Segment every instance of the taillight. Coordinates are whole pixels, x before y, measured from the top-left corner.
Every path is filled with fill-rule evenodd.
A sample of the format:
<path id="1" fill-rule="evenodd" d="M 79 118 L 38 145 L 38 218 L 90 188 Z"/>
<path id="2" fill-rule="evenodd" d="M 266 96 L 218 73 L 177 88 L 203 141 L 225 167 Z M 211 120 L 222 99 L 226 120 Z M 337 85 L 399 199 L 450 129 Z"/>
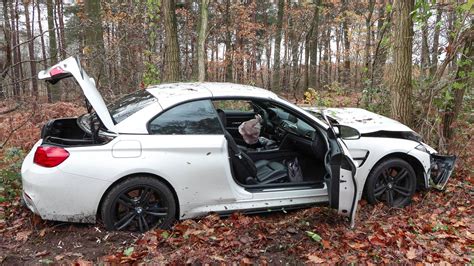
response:
<path id="1" fill-rule="evenodd" d="M 60 147 L 48 146 L 39 146 L 36 151 L 34 155 L 34 163 L 44 167 L 53 167 L 57 166 L 66 160 L 69 156 L 69 152 L 66 150 Z"/>

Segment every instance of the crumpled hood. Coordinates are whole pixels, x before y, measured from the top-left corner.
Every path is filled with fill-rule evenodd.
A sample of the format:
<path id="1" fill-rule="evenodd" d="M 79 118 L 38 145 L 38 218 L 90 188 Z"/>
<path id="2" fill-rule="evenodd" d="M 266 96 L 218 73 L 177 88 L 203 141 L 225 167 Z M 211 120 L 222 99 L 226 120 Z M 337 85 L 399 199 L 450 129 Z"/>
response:
<path id="1" fill-rule="evenodd" d="M 356 129 L 362 134 L 380 131 L 391 131 L 404 132 L 409 131 L 414 132 L 409 127 L 397 121 L 392 119 L 363 109 L 357 108 L 326 108 L 322 109 L 327 116 L 336 120 L 339 124 L 348 126 L 352 127 Z M 322 108 L 312 107 L 305 108 L 310 111 L 316 112 L 320 112 Z"/>

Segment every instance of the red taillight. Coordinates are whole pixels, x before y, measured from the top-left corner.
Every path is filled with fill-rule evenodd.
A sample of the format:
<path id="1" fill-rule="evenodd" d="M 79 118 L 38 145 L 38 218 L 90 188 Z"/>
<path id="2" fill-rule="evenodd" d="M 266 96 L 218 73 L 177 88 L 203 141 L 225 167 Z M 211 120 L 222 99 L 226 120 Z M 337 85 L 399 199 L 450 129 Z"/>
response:
<path id="1" fill-rule="evenodd" d="M 34 155 L 34 163 L 44 167 L 54 167 L 60 164 L 66 160 L 69 156 L 69 152 L 66 150 L 60 147 L 46 146 L 39 146 L 36 151 Z"/>
<path id="2" fill-rule="evenodd" d="M 52 77 L 59 74 L 65 73 L 63 69 L 58 66 L 59 67 L 56 67 L 52 69 L 51 69 L 49 73 L 51 77 Z"/>

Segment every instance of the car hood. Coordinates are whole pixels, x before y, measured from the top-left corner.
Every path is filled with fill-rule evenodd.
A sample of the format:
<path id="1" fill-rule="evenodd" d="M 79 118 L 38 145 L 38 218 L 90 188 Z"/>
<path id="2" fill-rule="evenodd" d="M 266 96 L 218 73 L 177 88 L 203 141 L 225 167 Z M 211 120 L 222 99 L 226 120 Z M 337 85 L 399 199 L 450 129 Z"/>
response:
<path id="1" fill-rule="evenodd" d="M 414 132 L 409 127 L 397 121 L 392 119 L 363 109 L 357 108 L 328 108 L 308 107 L 304 107 L 306 110 L 320 113 L 323 109 L 324 114 L 329 117 L 337 121 L 338 124 L 344 125 L 352 127 L 356 129 L 362 134 L 363 134 L 381 131 L 404 132 Z"/>
<path id="2" fill-rule="evenodd" d="M 96 87 L 94 79 L 88 76 L 86 72 L 82 68 L 79 59 L 74 57 L 70 57 L 49 68 L 38 73 L 38 79 L 46 81 L 53 84 L 57 83 L 59 80 L 73 76 L 80 86 L 85 96 L 95 111 L 104 126 L 111 132 L 117 133 L 116 127 L 104 101 Z"/>

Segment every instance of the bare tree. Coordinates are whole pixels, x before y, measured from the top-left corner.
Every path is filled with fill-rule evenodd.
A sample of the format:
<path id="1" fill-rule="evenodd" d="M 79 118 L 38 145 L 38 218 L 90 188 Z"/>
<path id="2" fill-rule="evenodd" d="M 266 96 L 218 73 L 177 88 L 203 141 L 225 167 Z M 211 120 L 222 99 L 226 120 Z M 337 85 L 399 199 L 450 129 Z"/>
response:
<path id="1" fill-rule="evenodd" d="M 162 4 L 162 8 L 164 21 L 165 39 L 164 59 L 164 63 L 163 82 L 170 82 L 179 81 L 180 79 L 179 65 L 180 65 L 178 40 L 177 33 L 177 27 L 175 9 L 175 5 L 176 5 L 174 0 L 163 0 Z"/>

